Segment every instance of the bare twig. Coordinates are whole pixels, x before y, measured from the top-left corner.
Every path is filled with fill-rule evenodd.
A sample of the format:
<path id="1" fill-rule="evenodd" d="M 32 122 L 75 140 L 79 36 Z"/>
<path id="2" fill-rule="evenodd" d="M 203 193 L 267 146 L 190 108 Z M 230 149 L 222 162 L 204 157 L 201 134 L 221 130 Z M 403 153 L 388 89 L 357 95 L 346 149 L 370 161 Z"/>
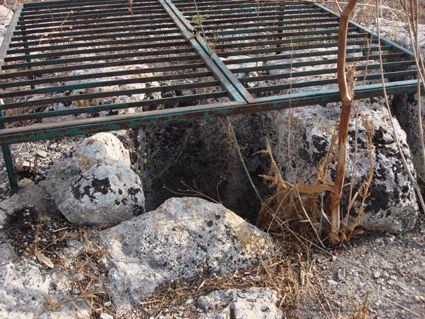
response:
<path id="1" fill-rule="evenodd" d="M 335 180 L 335 193 L 331 193 L 331 224 L 330 241 L 332 244 L 336 244 L 340 242 L 338 235 L 340 228 L 340 201 L 342 193 L 345 175 L 346 167 L 347 144 L 348 138 L 348 130 L 351 113 L 353 98 L 352 94 L 349 90 L 345 70 L 346 51 L 347 41 L 347 34 L 349 18 L 358 0 L 350 0 L 341 15 L 340 22 L 337 69 L 338 85 L 342 102 L 342 106 L 339 130 L 338 153 L 338 161 Z"/>

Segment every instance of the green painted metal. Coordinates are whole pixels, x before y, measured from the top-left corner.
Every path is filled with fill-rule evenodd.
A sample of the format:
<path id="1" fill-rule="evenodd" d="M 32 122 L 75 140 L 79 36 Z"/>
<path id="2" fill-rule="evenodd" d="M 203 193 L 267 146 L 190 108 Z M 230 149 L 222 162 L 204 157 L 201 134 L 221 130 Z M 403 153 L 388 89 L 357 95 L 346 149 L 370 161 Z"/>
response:
<path id="1" fill-rule="evenodd" d="M 308 2 L 225 0 L 196 0 L 206 38 L 197 22 L 193 0 L 133 0 L 131 13 L 128 0 L 54 0 L 19 5 L 0 49 L 1 72 L 0 77 L 0 96 L 5 102 L 0 108 L 0 145 L 8 149 L 8 144 L 159 124 L 273 110 L 339 101 L 339 93 L 336 87 L 336 63 L 339 17 L 324 6 Z M 347 62 L 355 64 L 357 84 L 354 97 L 358 99 L 382 95 L 377 37 L 371 31 L 351 22 L 348 32 Z M 412 53 L 387 39 L 381 39 L 384 64 L 385 88 L 389 94 L 412 93 L 417 89 Z M 8 170 L 13 167 L 11 156 L 5 151 Z"/>

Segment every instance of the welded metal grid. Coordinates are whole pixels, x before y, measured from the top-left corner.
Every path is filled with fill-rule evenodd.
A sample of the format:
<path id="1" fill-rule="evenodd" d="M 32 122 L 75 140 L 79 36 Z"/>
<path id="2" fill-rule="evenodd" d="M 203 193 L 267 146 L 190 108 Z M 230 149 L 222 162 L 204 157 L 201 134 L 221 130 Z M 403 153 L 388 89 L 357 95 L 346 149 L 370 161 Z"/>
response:
<path id="1" fill-rule="evenodd" d="M 338 90 L 336 74 L 339 22 L 339 17 L 324 7 L 310 2 L 280 1 L 259 1 L 231 0 L 227 1 L 197 0 L 195 9 L 193 0 L 173 0 L 172 2 L 180 13 L 180 17 L 198 33 L 206 38 L 208 45 L 248 92 L 243 96 L 252 103 L 264 101 L 281 100 L 282 104 L 289 105 L 289 100 L 293 97 L 290 103 L 294 106 L 330 101 L 325 97 Z M 354 23 L 350 23 L 348 32 L 347 55 L 347 64 L 356 69 L 355 78 L 358 86 L 356 94 L 363 97 L 372 94 L 382 95 L 375 89 L 381 86 L 381 68 L 379 60 L 379 47 L 376 35 Z M 393 93 L 402 92 L 407 85 L 414 86 L 414 82 L 404 81 L 415 77 L 414 58 L 411 53 L 383 38 L 381 48 L 385 77 Z M 313 95 L 311 100 L 301 102 L 298 98 L 306 94 Z"/>
<path id="2" fill-rule="evenodd" d="M 0 144 L 5 145 L 17 142 L 121 129 L 162 123 L 278 109 L 339 101 L 336 74 L 336 63 L 339 17 L 320 5 L 296 1 L 196 0 L 197 12 L 194 0 L 134 0 L 130 3 L 126 0 L 63 0 L 24 4 L 18 7 L 1 48 L 2 70 L 0 77 L 0 97 L 4 102 L 0 119 Z M 369 31 L 351 22 L 349 29 L 347 61 L 355 67 L 357 84 L 354 97 L 361 98 L 382 95 L 377 38 Z M 383 59 L 388 94 L 415 92 L 416 86 L 413 56 L 410 52 L 386 40 L 382 40 Z"/>
<path id="3" fill-rule="evenodd" d="M 182 35 L 181 31 L 160 2 L 153 0 L 133 1 L 132 6 L 126 1 L 87 1 L 74 1 L 26 4 L 14 15 L 15 26 L 2 67 L 0 82 L 3 116 L 0 120 L 8 129 L 38 123 L 40 128 L 61 127 L 66 121 L 79 120 L 78 124 L 89 123 L 93 126 L 97 119 L 120 115 L 128 115 L 128 119 L 135 118 L 134 114 L 157 110 L 182 108 L 196 105 L 222 103 L 235 99 L 224 84 L 228 84 L 225 79 L 221 80 L 210 71 L 215 67 L 201 57 L 206 53 L 198 50 Z"/>

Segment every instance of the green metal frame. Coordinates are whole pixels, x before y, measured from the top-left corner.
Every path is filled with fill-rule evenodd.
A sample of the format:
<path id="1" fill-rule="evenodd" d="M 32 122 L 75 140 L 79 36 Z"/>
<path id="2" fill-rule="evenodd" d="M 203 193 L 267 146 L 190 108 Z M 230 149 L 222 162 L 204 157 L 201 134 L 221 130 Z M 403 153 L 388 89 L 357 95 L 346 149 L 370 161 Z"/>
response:
<path id="1" fill-rule="evenodd" d="M 16 191 L 17 185 L 9 144 L 183 121 L 206 119 L 216 117 L 335 102 L 340 100 L 338 89 L 318 90 L 313 87 L 336 83 L 336 75 L 330 78 L 289 83 L 273 83 L 286 78 L 336 74 L 336 59 L 327 57 L 336 55 L 338 24 L 339 16 L 322 5 L 306 2 L 261 2 L 261 6 L 242 0 L 197 0 L 201 16 L 211 14 L 211 18 L 204 21 L 207 37 L 218 33 L 217 51 L 211 53 L 207 41 L 189 20 L 193 13 L 193 0 L 132 0 L 133 10 L 129 13 L 127 0 L 54 0 L 18 5 L 0 50 L 0 61 L 2 69 L 0 76 L 0 97 L 6 101 L 0 108 L 0 140 L 11 186 Z M 418 84 L 416 79 L 405 79 L 415 76 L 413 53 L 386 39 L 381 38 L 382 48 L 386 50 L 385 59 L 386 76 L 394 80 L 384 85 L 388 94 L 415 93 Z M 165 97 L 122 103 L 109 103 L 62 110 L 12 114 L 16 110 L 55 103 L 72 103 L 125 95 L 175 92 L 180 91 L 193 92 L 182 96 Z M 377 35 L 352 21 L 349 26 L 348 61 L 363 61 L 377 58 Z M 97 112 L 128 109 L 134 107 L 145 107 L 154 109 L 137 113 L 84 118 L 53 123 L 21 126 L 12 123 Z M 355 98 L 360 99 L 384 95 L 381 83 L 355 86 Z M 165 85 L 115 91 L 90 92 L 91 89 L 138 83 L 152 83 L 156 81 Z M 357 68 L 365 71 L 367 80 L 380 80 L 377 64 Z M 275 74 L 269 72 L 305 66 L 315 69 Z M 93 74 L 67 75 L 69 71 L 99 69 Z M 313 55 L 323 60 L 293 62 L 292 58 L 304 58 Z M 303 87 L 312 87 L 312 91 L 299 93 L 280 93 Z M 176 102 L 178 107 L 158 110 L 154 107 Z M 363 47 L 368 40 L 371 44 L 370 55 L 359 57 L 370 49 Z M 103 71 L 107 68 L 125 66 L 128 69 Z M 32 95 L 43 95 L 44 99 L 27 99 Z M 152 65 L 144 69 L 135 68 L 141 64 Z M 88 90 L 82 94 L 72 93 L 76 90 Z M 139 76 L 135 78 L 119 78 L 130 75 Z M 265 86 L 254 86 L 259 81 Z"/>

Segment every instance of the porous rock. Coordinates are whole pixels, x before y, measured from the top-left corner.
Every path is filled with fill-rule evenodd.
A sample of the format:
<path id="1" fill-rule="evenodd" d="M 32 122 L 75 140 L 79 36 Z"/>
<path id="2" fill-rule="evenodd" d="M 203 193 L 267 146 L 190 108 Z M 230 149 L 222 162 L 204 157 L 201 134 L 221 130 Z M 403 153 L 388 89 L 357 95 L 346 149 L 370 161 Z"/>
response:
<path id="1" fill-rule="evenodd" d="M 376 133 L 373 139 L 373 161 L 376 166 L 374 175 L 369 190 L 370 194 L 365 203 L 365 211 L 360 225 L 369 230 L 382 230 L 392 232 L 406 231 L 412 229 L 416 221 L 418 210 L 414 189 L 404 168 L 397 146 L 387 110 L 383 106 L 383 101 L 376 99 L 359 101 L 359 112 L 371 125 Z M 284 179 L 291 183 L 298 182 L 304 182 L 315 183 L 315 179 L 310 176 L 315 172 L 320 160 L 328 155 L 332 139 L 332 135 L 339 118 L 340 108 L 334 104 L 330 104 L 326 107 L 322 106 L 315 106 L 299 108 L 287 111 L 277 112 L 273 115 L 278 131 L 279 142 L 275 150 L 276 158 Z M 371 168 L 367 148 L 367 131 L 361 120 L 358 120 L 358 133 L 357 140 L 358 150 L 353 182 L 351 181 L 355 152 L 355 142 L 356 119 L 352 117 L 349 127 L 349 141 L 345 183 L 354 183 L 353 196 L 367 177 Z M 406 139 L 406 134 L 394 118 L 395 129 L 410 170 L 414 173 L 410 152 Z M 350 187 L 346 186 L 344 190 L 341 207 L 343 214 L 347 212 L 349 192 Z M 336 160 L 330 162 L 331 171 L 327 182 L 332 183 L 335 176 Z M 359 209 L 360 202 L 358 199 L 350 213 L 350 220 L 357 216 Z M 288 149 L 288 134 L 291 134 L 290 145 Z M 289 117 L 291 123 L 289 128 L 288 123 Z"/>
<path id="2" fill-rule="evenodd" d="M 125 306 L 138 304 L 143 297 L 151 296 L 154 290 L 159 284 L 180 278 L 190 278 L 205 270 L 218 274 L 231 272 L 239 268 L 256 267 L 260 262 L 260 258 L 266 259 L 277 249 L 269 236 L 222 206 L 199 198 L 171 198 L 156 210 L 134 218 L 109 229 L 100 232 L 100 246 L 109 251 L 109 257 L 104 259 L 108 272 L 107 285 L 112 289 L 115 306 L 121 309 Z"/>
<path id="3" fill-rule="evenodd" d="M 406 48 L 411 51 L 413 51 L 411 38 L 408 29 L 407 24 L 404 22 L 393 21 L 386 19 L 380 19 L 380 31 L 381 35 L 398 44 Z M 425 25 L 419 24 L 417 33 L 419 45 L 422 56 L 425 56 Z M 369 27 L 371 30 L 373 27 L 376 33 L 376 25 L 371 24 Z M 424 3 L 421 5 L 425 7 Z M 414 36 L 413 32 L 411 36 Z"/>
<path id="4" fill-rule="evenodd" d="M 425 179 L 425 169 L 421 143 L 422 143 L 420 128 L 418 124 L 420 115 L 418 105 L 419 100 L 417 94 L 403 94 L 394 96 L 391 106 L 394 114 L 396 116 L 407 135 L 407 142 L 409 145 L 411 150 L 412 158 L 416 172 L 422 179 Z M 425 119 L 425 95 L 422 95 L 420 99 L 421 103 L 421 115 L 422 119 L 420 123 L 424 123 Z"/>
<path id="5" fill-rule="evenodd" d="M 117 138 L 109 133 L 101 133 L 84 140 L 81 144 L 74 147 L 62 158 L 54 163 L 42 185 L 53 198 L 62 214 L 72 223 L 92 225 L 112 225 L 144 212 L 144 196 L 140 179 L 129 167 L 130 161 L 128 152 Z"/>
<path id="6" fill-rule="evenodd" d="M 0 5 L 0 43 L 2 42 L 8 26 L 13 16 L 13 11 L 9 9 L 2 5 Z"/>
<path id="7" fill-rule="evenodd" d="M 39 186 L 34 184 L 34 182 L 29 179 L 24 179 L 19 181 L 19 186 L 20 190 L 15 194 L 11 197 L 7 199 L 0 202 L 0 210 L 2 210 L 6 213 L 10 215 L 19 210 L 20 210 L 29 205 L 33 206 L 37 211 L 42 212 L 48 211 L 50 207 L 50 204 L 46 197 L 46 193 L 43 188 Z"/>
<path id="8" fill-rule="evenodd" d="M 206 296 L 198 297 L 198 306 L 207 313 L 199 316 L 198 319 L 227 319 L 230 311 L 230 306 L 234 303 L 236 318 L 276 319 L 282 318 L 282 314 L 280 310 L 276 305 L 280 298 L 278 293 L 268 288 L 257 288 L 244 289 L 232 289 L 215 291 Z"/>
<path id="9" fill-rule="evenodd" d="M 67 294 L 66 288 L 69 288 L 69 284 L 61 272 L 47 273 L 37 265 L 27 259 L 23 262 L 19 263 L 9 263 L 0 266 L 0 318 L 29 319 L 45 319 L 86 318 L 90 318 L 90 308 L 85 304 L 84 300 L 76 300 L 72 303 L 65 303 L 53 311 L 46 312 L 45 309 L 49 309 L 53 304 L 59 300 L 65 301 L 70 298 Z M 54 281 L 58 287 L 62 287 L 64 281 L 65 282 L 65 291 L 59 292 L 51 288 Z M 48 300 L 52 301 L 49 304 Z"/>

